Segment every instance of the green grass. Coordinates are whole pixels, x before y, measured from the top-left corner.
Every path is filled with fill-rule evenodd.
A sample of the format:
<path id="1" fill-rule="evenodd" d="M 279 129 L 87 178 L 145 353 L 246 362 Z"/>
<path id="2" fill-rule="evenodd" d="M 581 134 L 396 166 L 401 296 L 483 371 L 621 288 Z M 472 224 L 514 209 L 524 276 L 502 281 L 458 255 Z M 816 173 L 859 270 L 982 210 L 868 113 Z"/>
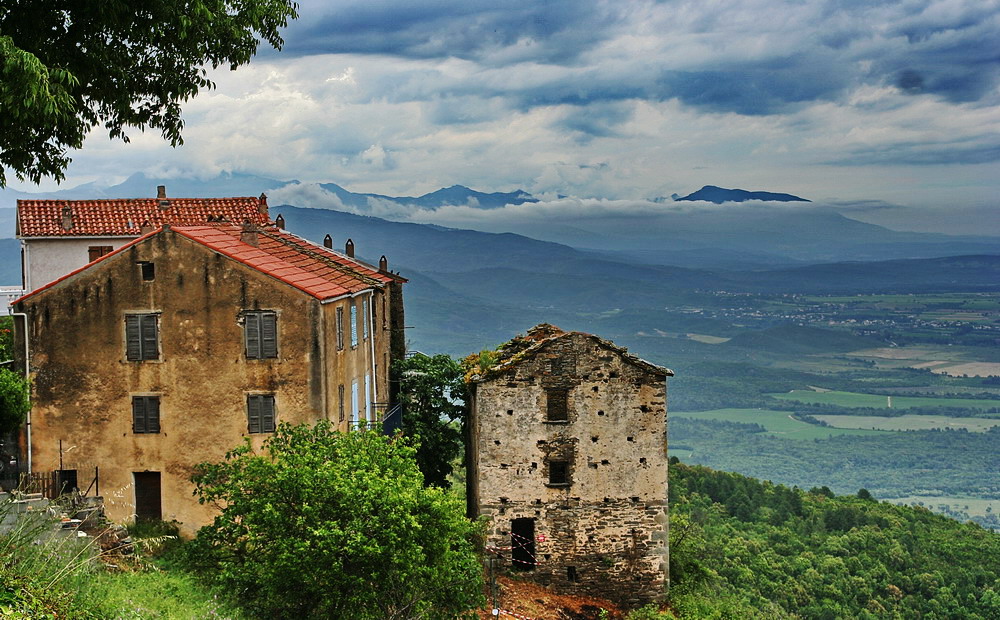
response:
<path id="1" fill-rule="evenodd" d="M 953 510 L 965 512 L 971 516 L 983 516 L 987 514 L 1000 512 L 1000 500 L 963 497 L 916 495 L 894 498 L 878 498 L 881 500 L 895 504 L 914 505 L 923 506 L 937 511 L 940 505 L 946 505 Z M 986 508 L 990 508 L 989 513 Z"/>
<path id="2" fill-rule="evenodd" d="M 817 392 L 809 390 L 794 390 L 788 393 L 770 394 L 773 398 L 807 403 L 826 404 L 845 407 L 858 407 L 887 408 L 887 397 L 883 395 L 836 391 L 822 392 Z M 957 407 L 971 409 L 986 410 L 1000 407 L 1000 401 L 984 399 L 916 397 L 912 396 L 892 396 L 892 409 L 904 409 L 914 407 Z"/>
<path id="3" fill-rule="evenodd" d="M 883 431 L 895 431 L 945 429 L 964 429 L 975 432 L 984 432 L 994 426 L 1000 425 L 1000 420 L 983 418 L 952 417 L 928 415 L 907 415 L 890 417 L 882 416 L 824 415 L 812 415 L 817 419 L 825 422 L 831 426 L 842 429 L 871 429 Z"/>
<path id="4" fill-rule="evenodd" d="M 139 620 L 156 619 L 199 620 L 205 618 L 230 618 L 235 620 L 244 617 L 216 597 L 211 590 L 195 581 L 193 577 L 179 570 L 173 569 L 164 571 L 157 570 L 151 571 L 116 573 L 101 572 L 90 576 L 86 582 L 84 596 L 100 604 L 102 608 L 115 612 L 114 618 Z"/>
<path id="5" fill-rule="evenodd" d="M 804 440 L 821 439 L 838 435 L 867 435 L 878 434 L 880 431 L 850 429 L 828 428 L 792 419 L 788 411 L 779 411 L 763 409 L 721 409 L 712 411 L 692 412 L 670 412 L 671 417 L 684 417 L 705 420 L 717 420 L 735 422 L 759 424 L 765 428 L 768 433 L 779 437 Z"/>

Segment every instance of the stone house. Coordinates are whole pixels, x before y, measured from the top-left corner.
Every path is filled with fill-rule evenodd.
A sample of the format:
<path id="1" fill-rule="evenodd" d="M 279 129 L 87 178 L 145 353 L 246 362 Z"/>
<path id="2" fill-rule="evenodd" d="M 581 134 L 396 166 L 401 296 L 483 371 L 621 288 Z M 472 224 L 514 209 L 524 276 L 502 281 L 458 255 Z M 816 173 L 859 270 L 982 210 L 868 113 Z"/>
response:
<path id="1" fill-rule="evenodd" d="M 487 548 L 513 571 L 562 593 L 601 596 L 630 606 L 662 598 L 668 577 L 666 377 L 674 373 L 631 355 L 610 342 L 589 334 L 563 331 L 544 323 L 504 345 L 494 366 L 471 378 L 472 396 L 469 427 L 468 496 L 470 515 L 488 517 Z"/>
<path id="2" fill-rule="evenodd" d="M 345 431 L 364 420 L 377 424 L 390 404 L 388 370 L 392 359 L 403 354 L 402 278 L 389 272 L 384 256 L 378 268 L 291 234 L 274 225 L 212 223 L 193 226 L 163 226 L 139 237 L 17 300 L 14 308 L 23 318 L 17 344 L 19 350 L 27 337 L 28 369 L 32 384 L 32 409 L 26 432 L 32 470 L 88 473 L 99 467 L 100 487 L 110 519 L 124 522 L 134 517 L 176 520 L 187 535 L 212 519 L 214 510 L 195 501 L 190 477 L 196 463 L 221 460 L 225 452 L 247 439 L 258 448 L 280 422 L 311 423 L 326 418 Z"/>
<path id="3" fill-rule="evenodd" d="M 22 283 L 25 292 L 30 292 L 163 225 L 199 225 L 209 222 L 227 222 L 238 225 L 248 222 L 263 226 L 270 223 L 266 197 L 200 198 L 167 198 L 165 186 L 157 186 L 157 198 L 83 200 L 17 200 L 15 231 L 22 244 Z"/>

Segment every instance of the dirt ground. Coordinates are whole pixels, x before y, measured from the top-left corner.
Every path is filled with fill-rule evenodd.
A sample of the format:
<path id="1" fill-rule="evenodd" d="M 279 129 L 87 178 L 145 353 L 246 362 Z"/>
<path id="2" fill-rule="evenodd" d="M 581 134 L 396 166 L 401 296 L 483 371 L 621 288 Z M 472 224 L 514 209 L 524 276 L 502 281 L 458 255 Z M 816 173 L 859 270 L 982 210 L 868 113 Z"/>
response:
<path id="1" fill-rule="evenodd" d="M 601 611 L 606 610 L 608 614 L 602 617 L 611 620 L 621 620 L 625 617 L 619 607 L 610 601 L 588 597 L 558 595 L 539 585 L 527 582 L 513 580 L 502 575 L 498 580 L 500 593 L 496 606 L 501 610 L 498 617 L 502 620 L 602 620 Z M 488 601 L 487 609 L 480 611 L 478 616 L 483 620 L 492 618 L 492 601 Z"/>

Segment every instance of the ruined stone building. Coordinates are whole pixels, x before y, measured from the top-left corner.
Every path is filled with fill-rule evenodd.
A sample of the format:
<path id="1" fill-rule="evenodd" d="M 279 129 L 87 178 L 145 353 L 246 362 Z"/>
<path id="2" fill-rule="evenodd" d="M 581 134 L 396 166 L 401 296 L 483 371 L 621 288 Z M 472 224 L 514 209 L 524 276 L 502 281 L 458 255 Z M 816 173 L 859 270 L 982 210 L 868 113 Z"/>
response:
<path id="1" fill-rule="evenodd" d="M 97 466 L 108 517 L 123 522 L 135 517 L 180 521 L 182 532 L 191 533 L 213 518 L 213 508 L 196 503 L 190 478 L 196 463 L 216 461 L 247 438 L 258 448 L 280 422 L 313 423 L 324 418 L 345 430 L 362 421 L 377 423 L 390 406 L 388 371 L 392 359 L 403 354 L 402 278 L 389 272 L 384 256 L 378 267 L 291 234 L 271 223 L 234 226 L 214 216 L 197 225 L 162 225 L 112 250 L 74 271 L 32 291 L 17 301 L 19 349 L 27 336 L 28 370 L 32 385 L 32 407 L 27 434 L 33 470 L 90 473 Z M 75 218 L 81 214 L 76 205 L 69 206 Z"/>
<path id="2" fill-rule="evenodd" d="M 635 357 L 610 342 L 589 334 L 563 331 L 549 325 L 540 325 L 503 346 L 497 363 L 472 378 L 468 498 L 470 514 L 490 517 L 487 547 L 512 570 L 561 592 L 594 595 L 633 605 L 661 598 L 668 576 L 667 508 L 666 379 L 673 372 Z"/>

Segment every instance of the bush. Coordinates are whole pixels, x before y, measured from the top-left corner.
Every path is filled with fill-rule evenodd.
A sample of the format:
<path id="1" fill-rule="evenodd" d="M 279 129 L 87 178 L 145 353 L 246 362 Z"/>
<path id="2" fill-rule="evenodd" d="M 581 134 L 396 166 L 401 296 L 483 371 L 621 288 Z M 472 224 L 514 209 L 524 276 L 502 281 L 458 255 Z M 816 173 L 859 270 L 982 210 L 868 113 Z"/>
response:
<path id="1" fill-rule="evenodd" d="M 462 504 L 438 487 L 424 487 L 411 444 L 370 431 L 339 433 L 324 421 L 314 427 L 281 425 L 258 455 L 247 443 L 228 453 L 222 463 L 200 465 L 194 478 L 200 501 L 220 504 L 221 512 L 212 525 L 202 528 L 189 548 L 191 559 L 203 572 L 232 593 L 242 607 L 255 616 L 370 619 L 407 618 L 453 618 L 482 603 L 482 569 L 475 548 L 479 527 L 465 519 Z"/>

